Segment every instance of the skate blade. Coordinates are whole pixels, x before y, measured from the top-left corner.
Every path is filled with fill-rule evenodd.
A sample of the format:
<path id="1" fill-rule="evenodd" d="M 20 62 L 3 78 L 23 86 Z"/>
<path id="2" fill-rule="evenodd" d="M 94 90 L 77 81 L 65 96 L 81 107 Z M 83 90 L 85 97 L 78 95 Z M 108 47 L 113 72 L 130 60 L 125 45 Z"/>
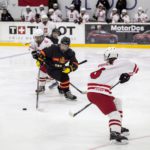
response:
<path id="1" fill-rule="evenodd" d="M 77 101 L 77 97 L 76 99 L 70 99 L 65 97 L 66 100 L 71 101 Z"/>
<path id="2" fill-rule="evenodd" d="M 111 144 L 121 145 L 125 145 L 128 144 L 128 140 L 123 140 L 120 142 L 119 142 L 115 140 L 111 140 L 110 143 Z"/>
<path id="3" fill-rule="evenodd" d="M 45 91 L 39 92 L 35 91 L 35 94 L 39 93 L 37 94 L 41 95 L 45 93 Z"/>

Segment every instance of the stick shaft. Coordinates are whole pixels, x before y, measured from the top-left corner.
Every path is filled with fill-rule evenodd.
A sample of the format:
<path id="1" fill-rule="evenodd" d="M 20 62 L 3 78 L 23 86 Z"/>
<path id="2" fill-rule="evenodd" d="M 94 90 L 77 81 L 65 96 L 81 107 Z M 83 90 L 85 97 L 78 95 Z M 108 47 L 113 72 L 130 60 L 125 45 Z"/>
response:
<path id="1" fill-rule="evenodd" d="M 41 68 L 40 66 L 38 73 L 37 88 L 36 97 L 36 109 L 38 109 L 39 105 L 39 85 L 40 73 L 40 68 Z"/>

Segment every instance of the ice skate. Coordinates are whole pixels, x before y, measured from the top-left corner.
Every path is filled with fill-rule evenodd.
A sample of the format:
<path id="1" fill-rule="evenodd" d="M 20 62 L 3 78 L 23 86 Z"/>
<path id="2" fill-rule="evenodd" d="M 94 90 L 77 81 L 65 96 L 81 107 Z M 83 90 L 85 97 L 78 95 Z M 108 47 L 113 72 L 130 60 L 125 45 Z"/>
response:
<path id="1" fill-rule="evenodd" d="M 37 88 L 35 92 L 37 93 L 37 92 L 41 94 L 42 92 L 43 94 L 45 90 L 45 86 L 39 86 L 38 90 Z"/>
<path id="2" fill-rule="evenodd" d="M 122 127 L 121 128 L 121 135 L 124 136 L 129 136 L 130 134 L 129 129 Z"/>
<path id="3" fill-rule="evenodd" d="M 65 92 L 67 93 L 64 93 L 65 98 L 69 99 L 70 100 L 76 100 L 78 98 L 69 91 Z"/>
<path id="4" fill-rule="evenodd" d="M 59 86 L 57 87 L 58 89 L 59 94 L 64 94 L 64 92 Z"/>
<path id="5" fill-rule="evenodd" d="M 111 131 L 110 136 L 110 140 L 111 144 L 115 144 L 122 145 L 128 144 L 128 138 L 124 136 L 123 137 L 120 133 L 113 131 Z"/>
<path id="6" fill-rule="evenodd" d="M 55 80 L 50 86 L 49 84 L 49 89 L 53 89 L 54 87 L 58 85 L 58 82 Z"/>

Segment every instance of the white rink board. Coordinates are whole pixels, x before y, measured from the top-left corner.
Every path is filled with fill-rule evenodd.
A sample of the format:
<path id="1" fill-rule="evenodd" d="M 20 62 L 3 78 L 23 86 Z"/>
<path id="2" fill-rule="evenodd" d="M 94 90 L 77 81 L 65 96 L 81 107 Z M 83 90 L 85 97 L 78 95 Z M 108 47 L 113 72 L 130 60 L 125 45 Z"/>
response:
<path id="1" fill-rule="evenodd" d="M 39 25 L 35 23 L 23 22 L 0 22 L 0 42 L 16 42 L 27 43 L 31 41 L 33 37 L 32 36 L 32 35 L 34 31 L 38 26 Z M 69 36 L 71 39 L 72 43 L 77 44 L 84 44 L 85 42 L 85 27 L 84 25 L 80 25 L 73 23 L 56 23 L 56 27 L 60 29 L 60 30 L 63 35 L 61 36 Z"/>

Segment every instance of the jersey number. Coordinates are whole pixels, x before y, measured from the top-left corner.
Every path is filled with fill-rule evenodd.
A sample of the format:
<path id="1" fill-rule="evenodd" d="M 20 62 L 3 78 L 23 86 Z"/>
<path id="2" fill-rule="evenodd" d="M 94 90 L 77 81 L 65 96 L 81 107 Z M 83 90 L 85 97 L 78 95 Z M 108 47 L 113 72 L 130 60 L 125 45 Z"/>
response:
<path id="1" fill-rule="evenodd" d="M 102 71 L 106 70 L 104 69 L 106 68 L 102 68 L 98 70 L 91 73 L 90 76 L 92 79 L 96 79 L 97 78 L 101 75 Z"/>

